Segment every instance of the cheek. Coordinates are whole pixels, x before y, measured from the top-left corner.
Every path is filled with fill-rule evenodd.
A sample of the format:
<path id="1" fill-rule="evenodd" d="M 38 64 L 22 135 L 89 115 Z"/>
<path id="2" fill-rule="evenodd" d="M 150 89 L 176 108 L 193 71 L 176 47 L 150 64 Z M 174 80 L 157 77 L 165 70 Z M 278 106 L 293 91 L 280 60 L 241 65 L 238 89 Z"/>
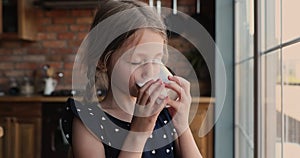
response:
<path id="1" fill-rule="evenodd" d="M 112 72 L 111 79 L 112 84 L 113 84 L 121 89 L 123 90 L 121 91 L 127 91 L 129 90 L 131 94 L 132 92 L 132 88 L 135 84 L 135 83 L 132 71 L 129 66 L 123 63 L 119 63 L 121 64 L 116 64 Z"/>
<path id="2" fill-rule="evenodd" d="M 130 70 L 125 68 L 124 66 L 118 65 L 116 67 L 115 65 L 115 69 L 114 67 L 112 78 L 113 76 L 112 80 L 116 81 L 117 84 L 119 82 L 124 83 L 128 83 L 130 76 Z"/>

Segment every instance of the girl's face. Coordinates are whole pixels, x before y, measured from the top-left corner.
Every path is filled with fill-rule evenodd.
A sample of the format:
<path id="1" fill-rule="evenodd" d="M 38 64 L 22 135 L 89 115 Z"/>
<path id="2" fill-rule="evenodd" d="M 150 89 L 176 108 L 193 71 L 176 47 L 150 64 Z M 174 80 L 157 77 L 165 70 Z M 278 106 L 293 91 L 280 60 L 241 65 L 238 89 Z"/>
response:
<path id="1" fill-rule="evenodd" d="M 122 48 L 113 53 L 110 59 L 110 64 L 108 67 L 108 72 L 110 76 L 111 84 L 111 88 L 114 92 L 115 90 L 120 91 L 134 97 L 136 97 L 138 93 L 139 87 L 137 83 L 144 83 L 152 79 L 156 79 L 160 70 L 161 63 L 164 53 L 164 39 L 162 35 L 149 29 L 140 29 L 134 33 L 131 37 L 127 39 Z"/>

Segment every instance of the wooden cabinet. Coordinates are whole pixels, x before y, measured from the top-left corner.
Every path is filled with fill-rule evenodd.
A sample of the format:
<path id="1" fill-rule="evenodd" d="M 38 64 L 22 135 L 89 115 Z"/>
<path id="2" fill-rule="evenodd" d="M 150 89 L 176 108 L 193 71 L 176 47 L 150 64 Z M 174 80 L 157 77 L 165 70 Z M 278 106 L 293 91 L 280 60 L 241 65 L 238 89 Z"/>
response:
<path id="1" fill-rule="evenodd" d="M 0 158 L 40 158 L 41 152 L 40 154 L 41 148 L 41 114 L 40 110 L 42 105 L 36 104 L 32 104 L 25 106 L 21 104 L 9 103 L 4 104 L 6 105 L 0 105 L 0 125 L 3 129 L 3 135 L 0 139 Z"/>
<path id="2" fill-rule="evenodd" d="M 0 148 L 2 149 L 0 152 L 0 157 L 3 158 L 27 158 L 29 157 L 36 158 L 40 157 L 39 150 L 38 149 L 40 145 L 39 142 L 39 136 L 40 132 L 38 131 L 40 124 L 40 119 L 38 118 L 28 118 L 4 117 L 6 118 L 1 117 L 0 124 L 4 129 L 4 134 L 2 138 L 0 140 Z"/>
<path id="3" fill-rule="evenodd" d="M 190 120 L 192 120 L 190 126 L 190 128 L 192 132 L 196 143 L 203 157 L 204 158 L 213 158 L 213 154 L 214 150 L 213 148 L 213 144 L 214 138 L 213 140 L 214 135 L 213 133 L 213 129 L 212 129 L 203 137 L 199 137 L 199 135 L 198 134 L 202 123 L 207 114 L 209 115 L 208 116 L 207 119 L 210 119 L 211 122 L 214 116 L 213 113 L 212 113 L 208 114 L 208 109 L 209 108 L 210 98 L 202 98 L 199 103 L 194 101 L 191 107 L 191 111 Z M 214 105 L 212 104 L 211 104 L 212 106 Z"/>
<path id="4" fill-rule="evenodd" d="M 63 158 L 67 157 L 69 145 L 65 143 L 60 129 L 59 122 L 67 98 L 63 97 L 50 97 L 34 96 L 30 97 L 22 96 L 7 96 L 3 97 L 0 97 L 0 158 Z"/>
<path id="5" fill-rule="evenodd" d="M 37 25 L 36 20 L 36 10 L 33 5 L 33 0 L 0 0 L 0 39 L 16 39 L 31 40 L 35 40 L 36 38 Z"/>

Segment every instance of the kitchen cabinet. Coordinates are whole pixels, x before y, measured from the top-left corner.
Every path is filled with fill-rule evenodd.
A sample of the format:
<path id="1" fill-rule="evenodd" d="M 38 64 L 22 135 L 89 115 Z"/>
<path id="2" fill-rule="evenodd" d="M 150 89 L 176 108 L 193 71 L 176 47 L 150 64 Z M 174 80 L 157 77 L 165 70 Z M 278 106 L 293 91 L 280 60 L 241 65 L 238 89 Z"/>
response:
<path id="1" fill-rule="evenodd" d="M 3 130 L 3 136 L 0 135 L 0 158 L 63 158 L 67 157 L 68 151 L 68 145 L 64 143 L 62 135 L 59 126 L 59 121 L 66 97 L 50 97 L 34 96 L 30 97 L 22 96 L 5 96 L 0 98 L 0 126 Z"/>
<path id="2" fill-rule="evenodd" d="M 0 106 L 0 125 L 3 129 L 3 135 L 0 139 L 0 158 L 40 158 L 41 145 L 41 111 L 40 113 L 41 105 L 37 104 L 30 103 L 30 106 L 27 102 L 28 105 L 12 103 L 8 103 Z"/>
<path id="3" fill-rule="evenodd" d="M 15 39 L 30 40 L 35 40 L 36 38 L 37 25 L 36 18 L 37 20 L 36 14 L 37 16 L 36 9 L 33 5 L 33 0 L 0 0 L 0 39 L 10 39 L 17 40 Z"/>
<path id="4" fill-rule="evenodd" d="M 213 99 L 211 105 L 210 104 L 210 99 L 212 98 L 200 98 L 200 102 L 199 103 L 195 102 L 192 103 L 191 108 L 191 113 L 190 117 L 194 117 L 189 119 L 192 120 L 190 124 L 190 128 L 191 130 L 196 143 L 203 157 L 204 158 L 213 158 L 214 145 L 213 144 L 214 139 L 213 129 L 210 130 L 205 136 L 201 137 L 198 136 L 199 130 L 203 121 L 207 114 L 207 119 L 209 119 L 209 121 L 212 121 L 214 117 L 213 113 L 208 113 L 208 110 L 209 106 L 214 106 Z"/>

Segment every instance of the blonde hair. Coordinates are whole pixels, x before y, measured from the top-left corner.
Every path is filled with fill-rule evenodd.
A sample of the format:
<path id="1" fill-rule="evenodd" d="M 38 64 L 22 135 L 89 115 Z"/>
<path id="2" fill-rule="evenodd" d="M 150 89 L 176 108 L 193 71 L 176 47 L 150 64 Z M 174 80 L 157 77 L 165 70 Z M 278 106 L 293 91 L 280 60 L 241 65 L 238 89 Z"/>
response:
<path id="1" fill-rule="evenodd" d="M 132 9 L 140 7 L 145 7 L 145 9 L 134 12 L 135 16 L 135 20 L 139 20 L 139 23 L 148 23 L 152 26 L 147 28 L 159 33 L 164 38 L 165 44 L 167 44 L 167 40 L 166 27 L 164 23 L 161 18 L 154 9 L 149 7 L 146 3 L 135 0 L 108 0 L 106 1 L 101 1 L 97 10 L 92 24 L 90 30 L 94 28 L 101 22 L 107 18 L 113 15 L 129 9 Z M 88 71 L 87 76 L 88 74 L 89 81 L 86 88 L 85 100 L 90 100 L 95 94 L 93 87 L 95 86 L 100 89 L 105 90 L 109 90 L 110 85 L 109 84 L 109 78 L 107 72 L 107 64 L 109 63 L 111 55 L 117 50 L 122 47 L 126 40 L 134 34 L 138 29 L 131 29 L 131 30 L 122 34 L 113 40 L 105 49 L 103 53 L 100 58 L 96 67 L 96 73 L 94 74 L 95 67 L 88 67 Z M 129 27 L 132 21 L 128 19 Z M 127 18 L 133 18 L 132 16 Z M 100 38 L 105 38 L 104 36 Z"/>

